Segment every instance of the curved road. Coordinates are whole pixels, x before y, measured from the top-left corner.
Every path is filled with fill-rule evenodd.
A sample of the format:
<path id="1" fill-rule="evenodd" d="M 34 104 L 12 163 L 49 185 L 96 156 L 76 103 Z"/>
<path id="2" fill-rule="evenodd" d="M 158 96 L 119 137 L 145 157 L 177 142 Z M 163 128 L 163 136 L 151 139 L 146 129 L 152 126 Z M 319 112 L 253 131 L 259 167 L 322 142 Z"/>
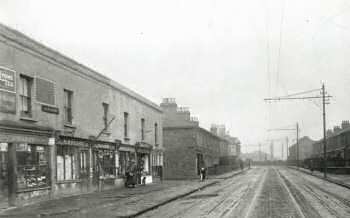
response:
<path id="1" fill-rule="evenodd" d="M 170 203 L 142 215 L 140 217 L 242 217 L 246 218 L 255 217 L 318 217 L 350 217 L 350 190 L 303 173 L 295 170 L 282 167 L 257 167 L 229 179 L 223 180 L 216 185 L 212 186 L 183 198 Z"/>

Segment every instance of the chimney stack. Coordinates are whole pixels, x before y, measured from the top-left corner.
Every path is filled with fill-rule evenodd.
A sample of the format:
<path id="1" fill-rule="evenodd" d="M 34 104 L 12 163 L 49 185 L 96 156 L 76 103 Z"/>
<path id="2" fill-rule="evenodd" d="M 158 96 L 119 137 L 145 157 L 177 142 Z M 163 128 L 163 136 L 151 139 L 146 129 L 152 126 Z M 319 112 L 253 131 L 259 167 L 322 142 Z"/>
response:
<path id="1" fill-rule="evenodd" d="M 341 124 L 341 128 L 344 129 L 350 126 L 349 120 L 343 120 Z"/>

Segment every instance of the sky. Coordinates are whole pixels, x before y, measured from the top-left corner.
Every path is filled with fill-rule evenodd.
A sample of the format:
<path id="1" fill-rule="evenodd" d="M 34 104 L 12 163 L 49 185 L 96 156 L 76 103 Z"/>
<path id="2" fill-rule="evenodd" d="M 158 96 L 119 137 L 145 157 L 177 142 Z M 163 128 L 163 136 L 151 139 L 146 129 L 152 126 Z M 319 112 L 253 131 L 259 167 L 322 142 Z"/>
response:
<path id="1" fill-rule="evenodd" d="M 120 1 L 58 0 L 0 0 L 0 22 L 13 28 L 44 44 L 113 79 L 158 104 L 166 97 L 176 98 L 177 105 L 189 107 L 193 116 L 197 116 L 202 127 L 209 129 L 212 123 L 225 124 L 231 135 L 241 139 L 243 152 L 257 150 L 259 142 L 267 152 L 270 139 L 274 141 L 276 156 L 281 155 L 280 147 L 286 136 L 291 144 L 295 138 L 295 131 L 273 132 L 266 130 L 280 127 L 294 128 L 299 123 L 301 136 L 306 135 L 317 141 L 322 137 L 322 113 L 319 100 L 303 100 L 266 103 L 263 98 L 285 95 L 320 88 L 324 82 L 328 94 L 333 96 L 326 108 L 328 129 L 350 118 L 350 103 L 349 99 L 350 87 L 350 2 L 346 0 L 214 0 L 139 0 Z M 315 96 L 320 92 L 314 92 L 307 95 Z"/>

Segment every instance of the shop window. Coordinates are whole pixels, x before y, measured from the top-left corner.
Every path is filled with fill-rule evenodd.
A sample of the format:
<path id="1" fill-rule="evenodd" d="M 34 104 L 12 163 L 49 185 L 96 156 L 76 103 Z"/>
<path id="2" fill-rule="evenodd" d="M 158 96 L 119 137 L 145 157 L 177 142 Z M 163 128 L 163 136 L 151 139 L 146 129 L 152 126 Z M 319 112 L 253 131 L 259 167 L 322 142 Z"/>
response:
<path id="1" fill-rule="evenodd" d="M 116 168 L 115 159 L 114 150 L 104 150 L 100 149 L 93 152 L 95 153 L 94 157 L 95 165 L 95 172 L 104 177 L 114 177 L 116 173 Z"/>
<path id="2" fill-rule="evenodd" d="M 20 83 L 19 87 L 20 87 L 19 91 L 20 101 L 20 114 L 21 116 L 30 117 L 32 116 L 31 97 L 32 84 L 33 79 L 29 77 L 22 75 L 20 75 Z"/>
<path id="3" fill-rule="evenodd" d="M 81 150 L 80 153 L 80 158 L 79 156 L 80 162 L 80 175 L 83 176 L 87 177 L 89 172 L 88 159 L 88 150 Z"/>
<path id="4" fill-rule="evenodd" d="M 47 147 L 42 146 L 38 145 L 29 145 L 25 143 L 21 143 L 16 145 L 17 167 L 17 183 L 18 189 L 34 188 L 39 187 L 44 187 L 49 185 L 49 177 L 48 156 L 48 152 Z"/>
<path id="5" fill-rule="evenodd" d="M 118 175 L 125 175 L 126 171 L 130 168 L 131 163 L 135 161 L 135 153 L 132 153 L 128 151 L 119 151 L 119 164 Z"/>
<path id="6" fill-rule="evenodd" d="M 59 181 L 70 180 L 74 180 L 79 179 L 78 168 L 78 160 L 77 156 L 78 156 L 79 149 L 75 147 L 69 146 L 58 145 L 57 148 L 57 180 Z"/>
<path id="7" fill-rule="evenodd" d="M 128 138 L 128 124 L 129 114 L 126 112 L 124 112 L 124 137 L 127 138 Z"/>
<path id="8" fill-rule="evenodd" d="M 72 106 L 73 92 L 68 90 L 64 90 L 64 122 L 68 124 L 72 124 L 73 117 L 72 114 Z"/>
<path id="9" fill-rule="evenodd" d="M 149 154 L 138 154 L 138 167 L 141 172 L 144 172 L 148 174 L 150 172 L 149 163 L 150 159 L 149 158 Z"/>
<path id="10" fill-rule="evenodd" d="M 5 195 L 7 198 L 8 191 L 7 193 L 8 183 L 8 173 L 7 168 L 8 164 L 8 154 L 7 156 L 8 148 L 8 144 L 6 143 L 0 143 L 0 200 L 1 202 L 1 198 L 5 198 Z"/>

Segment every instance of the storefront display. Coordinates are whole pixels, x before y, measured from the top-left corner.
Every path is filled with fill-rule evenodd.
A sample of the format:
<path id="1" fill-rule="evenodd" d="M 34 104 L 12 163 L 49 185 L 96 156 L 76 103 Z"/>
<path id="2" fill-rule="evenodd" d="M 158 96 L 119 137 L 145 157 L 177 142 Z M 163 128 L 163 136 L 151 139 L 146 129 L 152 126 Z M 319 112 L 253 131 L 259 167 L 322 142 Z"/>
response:
<path id="1" fill-rule="evenodd" d="M 46 147 L 41 145 L 33 145 L 25 143 L 21 143 L 16 145 L 17 167 L 17 186 L 19 190 L 22 189 L 32 188 L 43 187 L 49 186 L 49 176 L 48 155 L 48 151 Z"/>
<path id="2" fill-rule="evenodd" d="M 78 166 L 79 166 L 78 157 L 78 153 L 79 151 L 77 147 L 70 146 L 64 145 L 58 145 L 57 148 L 57 180 L 60 181 L 71 180 L 75 180 L 79 179 Z"/>

